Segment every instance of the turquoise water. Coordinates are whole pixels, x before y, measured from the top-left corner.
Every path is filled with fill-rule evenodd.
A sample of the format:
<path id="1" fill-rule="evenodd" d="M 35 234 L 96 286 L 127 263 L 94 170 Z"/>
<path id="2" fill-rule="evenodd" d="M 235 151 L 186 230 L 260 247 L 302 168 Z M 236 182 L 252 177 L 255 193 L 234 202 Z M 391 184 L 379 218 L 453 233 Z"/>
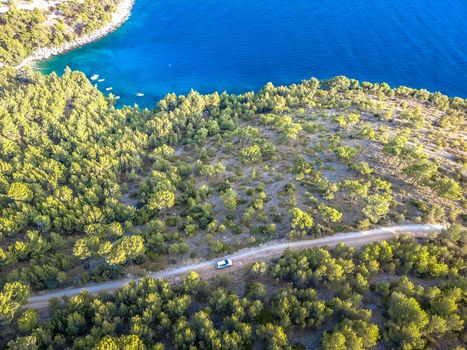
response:
<path id="1" fill-rule="evenodd" d="M 323 0 L 319 1 L 305 0 L 282 1 L 276 0 L 137 0 L 132 15 L 128 21 L 115 32 L 96 42 L 39 64 L 38 68 L 47 73 L 53 71 L 61 73 L 66 66 L 85 72 L 89 76 L 97 74 L 106 79 L 99 87 L 102 91 L 111 86 L 115 95 L 120 95 L 122 103 L 151 107 L 168 92 L 187 93 L 191 88 L 202 92 L 225 91 L 236 93 L 259 89 L 269 81 L 277 85 L 293 83 L 313 76 L 322 79 L 340 75 L 372 82 L 386 82 L 392 86 L 402 85 L 442 92 L 451 96 L 467 97 L 467 0 Z M 145 97 L 135 97 L 136 92 L 143 92 Z"/>

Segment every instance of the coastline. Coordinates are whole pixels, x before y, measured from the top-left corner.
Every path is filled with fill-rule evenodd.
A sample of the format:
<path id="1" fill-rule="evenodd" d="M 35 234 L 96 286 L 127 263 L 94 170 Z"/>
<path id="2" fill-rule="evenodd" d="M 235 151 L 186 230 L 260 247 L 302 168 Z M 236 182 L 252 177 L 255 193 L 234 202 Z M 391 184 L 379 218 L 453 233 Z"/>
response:
<path id="1" fill-rule="evenodd" d="M 21 63 L 15 67 L 19 69 L 25 66 L 41 60 L 47 59 L 53 56 L 59 55 L 71 50 L 85 45 L 95 41 L 105 36 L 114 31 L 124 23 L 130 16 L 135 0 L 122 0 L 113 14 L 112 19 L 101 28 L 92 33 L 79 37 L 59 47 L 45 47 L 36 49 L 32 54 L 24 59 Z"/>

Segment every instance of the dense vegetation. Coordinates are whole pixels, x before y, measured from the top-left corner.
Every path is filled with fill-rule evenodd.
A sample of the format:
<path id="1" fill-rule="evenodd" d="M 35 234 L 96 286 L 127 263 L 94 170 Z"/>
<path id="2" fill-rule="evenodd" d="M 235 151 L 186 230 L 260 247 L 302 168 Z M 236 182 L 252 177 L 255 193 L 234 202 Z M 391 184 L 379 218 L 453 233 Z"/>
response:
<path id="1" fill-rule="evenodd" d="M 411 238 L 405 237 L 366 246 L 358 250 L 344 245 L 339 245 L 331 250 L 320 248 L 310 249 L 299 253 L 288 251 L 275 264 L 256 263 L 242 276 L 235 276 L 240 282 L 223 277 L 210 283 L 202 281 L 196 273 L 189 274 L 180 285 L 172 286 L 165 281 L 145 278 L 138 285 L 130 284 L 111 295 L 105 295 L 95 298 L 85 292 L 64 302 L 52 301 L 50 319 L 39 325 L 36 311 L 24 311 L 16 321 L 17 337 L 8 343 L 7 349 L 149 349 L 240 349 L 257 347 L 262 349 L 313 348 L 352 350 L 371 348 L 377 344 L 385 348 L 422 349 L 426 347 L 463 348 L 466 312 L 465 250 L 467 242 L 465 233 L 457 225 L 431 241 L 420 245 Z"/>
<path id="2" fill-rule="evenodd" d="M 66 71 L 62 77 L 6 69 L 0 70 L 0 323 L 25 335 L 10 343 L 10 348 L 64 348 L 137 348 L 159 342 L 187 349 L 194 344 L 199 348 L 248 348 L 256 337 L 272 348 L 282 348 L 298 329 L 315 328 L 326 332 L 321 341 L 326 349 L 369 348 L 382 336 L 396 346 L 419 349 L 448 333 L 450 339 L 463 330 L 465 241 L 458 225 L 449 231 L 450 239 L 433 241 L 421 247 L 409 239 L 391 242 L 390 255 L 384 242 L 357 252 L 350 248 L 338 247 L 330 256 L 326 249 L 287 254 L 270 268 L 256 264 L 254 270 L 265 272 L 266 295 L 260 293 L 263 287 L 248 284 L 246 292 L 213 289 L 192 275 L 193 287 L 170 287 L 164 282 L 147 281 L 96 301 L 86 294 L 54 307 L 51 320 L 38 327 L 35 312 L 16 312 L 30 292 L 116 278 L 128 273 L 141 275 L 190 258 L 216 256 L 273 239 L 314 237 L 350 230 L 408 222 L 439 222 L 464 225 L 465 131 L 466 100 L 405 88 L 391 89 L 385 84 L 360 83 L 340 76 L 325 82 L 314 79 L 284 88 L 269 84 L 258 93 L 201 95 L 193 91 L 186 96 L 167 95 L 152 111 L 135 107 L 115 108 L 113 96 L 105 98 L 81 73 Z M 455 307 L 446 315 L 430 304 L 441 297 L 455 301 Z M 384 310 L 377 320 L 360 307 L 375 304 Z M 400 315 L 399 303 L 418 313 L 414 320 Z M 410 292 L 402 288 L 411 281 L 393 278 L 408 273 L 416 277 Z M 309 288 L 327 290 L 324 296 Z M 427 277 L 428 286 L 416 279 Z"/>
<path id="3" fill-rule="evenodd" d="M 4 14 L 0 15 L 0 63 L 12 65 L 18 64 L 37 49 L 45 47 L 58 47 L 80 36 L 93 32 L 110 20 L 119 0 L 104 0 L 100 1 L 92 0 L 81 1 L 77 0 L 66 0 L 44 10 L 39 9 L 29 10 L 18 9 L 13 6 L 9 11 Z"/>

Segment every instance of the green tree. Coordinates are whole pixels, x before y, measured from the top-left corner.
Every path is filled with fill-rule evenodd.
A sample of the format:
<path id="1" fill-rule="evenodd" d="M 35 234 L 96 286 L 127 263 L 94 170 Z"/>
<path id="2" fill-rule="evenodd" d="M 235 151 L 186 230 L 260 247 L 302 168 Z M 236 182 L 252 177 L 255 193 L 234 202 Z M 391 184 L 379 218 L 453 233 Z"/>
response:
<path id="1" fill-rule="evenodd" d="M 235 136 L 238 137 L 241 145 L 248 144 L 255 140 L 259 138 L 259 130 L 249 125 L 246 126 L 241 128 L 237 128 L 234 133 Z"/>
<path id="2" fill-rule="evenodd" d="M 259 326 L 256 332 L 258 337 L 265 343 L 266 349 L 273 350 L 280 350 L 290 348 L 288 345 L 287 336 L 282 327 L 274 325 L 271 323 L 267 323 L 267 324 Z"/>
<path id="3" fill-rule="evenodd" d="M 276 128 L 280 130 L 282 134 L 281 139 L 283 141 L 296 140 L 298 137 L 299 133 L 302 129 L 302 128 L 301 124 L 293 122 L 293 120 L 291 116 L 284 116 L 280 115 L 282 116 L 277 116 L 275 119 L 275 124 Z"/>
<path id="4" fill-rule="evenodd" d="M 25 333 L 32 331 L 38 324 L 38 315 L 36 311 L 34 310 L 25 310 L 19 318 L 17 322 L 18 322 L 18 328 L 20 332 Z"/>
<path id="5" fill-rule="evenodd" d="M 146 347 L 140 338 L 136 335 L 127 335 L 129 336 L 124 336 L 120 337 L 119 341 L 120 349 L 123 350 L 146 350 Z"/>
<path id="6" fill-rule="evenodd" d="M 366 182 L 362 182 L 357 180 L 353 180 L 345 179 L 340 185 L 341 188 L 349 193 L 348 196 L 350 202 L 353 203 L 358 197 L 365 198 L 368 196 L 368 192 L 371 185 L 370 181 Z"/>
<path id="7" fill-rule="evenodd" d="M 425 333 L 425 329 L 429 322 L 429 319 L 427 313 L 421 309 L 420 305 L 413 297 L 408 297 L 404 294 L 400 292 L 394 292 L 390 297 L 388 303 L 388 313 L 389 319 L 386 325 L 388 338 L 395 343 L 395 344 L 404 348 L 423 348 L 425 344 L 425 340 L 423 337 Z"/>
<path id="8" fill-rule="evenodd" d="M 325 221 L 336 223 L 336 222 L 340 222 L 342 219 L 343 213 L 338 210 L 330 206 L 328 206 L 322 203 L 318 207 L 318 209 L 321 215 Z"/>
<path id="9" fill-rule="evenodd" d="M 108 264 L 113 265 L 118 265 L 123 264 L 132 259 L 144 254 L 145 250 L 143 236 L 135 235 L 133 236 L 126 236 L 122 238 L 119 242 L 112 246 L 110 253 L 106 256 L 106 260 Z"/>
<path id="10" fill-rule="evenodd" d="M 365 161 L 361 161 L 355 164 L 351 164 L 351 168 L 356 171 L 363 175 L 370 175 L 374 173 L 374 169 L 366 162 Z"/>
<path id="11" fill-rule="evenodd" d="M 24 284 L 20 282 L 12 282 L 10 283 L 6 283 L 3 287 L 3 289 L 0 293 L 0 322 L 4 322 L 9 323 L 13 318 L 16 312 L 27 299 L 29 296 L 29 288 Z"/>
<path id="12" fill-rule="evenodd" d="M 408 177 L 412 178 L 412 183 L 425 182 L 430 179 L 436 174 L 438 170 L 438 166 L 434 163 L 426 159 L 422 159 L 413 164 L 408 166 L 403 169 L 403 173 L 407 175 Z"/>
<path id="13" fill-rule="evenodd" d="M 80 334 L 84 333 L 87 327 L 87 323 L 83 315 L 81 314 L 77 311 L 76 311 L 67 315 L 66 320 L 66 332 L 72 336 L 76 336 Z"/>
<path id="14" fill-rule="evenodd" d="M 7 195 L 7 196 L 13 200 L 18 201 L 22 201 L 26 202 L 32 199 L 33 194 L 32 192 L 26 184 L 17 182 L 12 184 L 11 184 L 8 190 Z"/>
<path id="15" fill-rule="evenodd" d="M 95 350 L 120 350 L 118 339 L 115 338 L 111 336 L 106 336 L 98 342 L 98 344 L 92 349 Z"/>
<path id="16" fill-rule="evenodd" d="M 77 257 L 82 260 L 84 260 L 92 256 L 98 250 L 99 244 L 100 243 L 99 238 L 94 236 L 89 236 L 91 237 L 82 238 L 77 240 L 74 245 L 73 250 L 73 255 Z"/>
<path id="17" fill-rule="evenodd" d="M 267 271 L 267 266 L 265 262 L 258 262 L 260 261 L 253 263 L 251 267 L 251 270 L 254 274 L 261 275 L 265 274 Z"/>
<path id="18" fill-rule="evenodd" d="M 335 152 L 339 159 L 341 159 L 345 161 L 349 161 L 351 160 L 357 155 L 358 151 L 357 149 L 350 146 L 338 146 L 335 150 Z"/>
<path id="19" fill-rule="evenodd" d="M 201 279 L 198 273 L 192 271 L 184 278 L 183 282 L 183 286 L 184 290 L 188 293 L 195 293 L 200 285 Z"/>
<path id="20" fill-rule="evenodd" d="M 242 148 L 239 153 L 239 154 L 241 161 L 245 164 L 249 164 L 260 161 L 262 156 L 261 149 L 259 145 L 256 144 L 251 146 Z"/>
<path id="21" fill-rule="evenodd" d="M 313 220 L 312 216 L 308 213 L 298 208 L 295 208 L 291 210 L 292 215 L 292 219 L 291 224 L 292 228 L 308 229 L 312 227 L 313 225 Z"/>
<path id="22" fill-rule="evenodd" d="M 291 211 L 292 216 L 291 225 L 292 229 L 289 234 L 292 238 L 297 235 L 302 236 L 306 235 L 307 230 L 313 227 L 313 220 L 312 216 L 308 213 L 298 208 L 293 208 Z"/>
<path id="23" fill-rule="evenodd" d="M 462 191 L 462 187 L 454 180 L 447 177 L 443 177 L 438 180 L 434 182 L 433 186 L 435 191 L 436 191 L 437 195 L 443 198 L 451 200 L 459 200 L 463 198 Z"/>
<path id="24" fill-rule="evenodd" d="M 345 319 L 336 326 L 333 332 L 329 333 L 328 332 L 324 333 L 322 341 L 323 349 L 328 350 L 361 350 L 370 348 L 376 345 L 379 337 L 379 328 L 374 324 L 369 323 L 363 320 L 353 320 Z"/>
<path id="25" fill-rule="evenodd" d="M 221 198 L 222 198 L 223 205 L 225 209 L 231 212 L 235 210 L 237 206 L 237 195 L 235 191 L 229 187 L 222 196 Z"/>
<path id="26" fill-rule="evenodd" d="M 366 205 L 362 211 L 363 213 L 371 222 L 376 223 L 388 213 L 392 202 L 391 196 L 385 194 L 385 195 L 376 194 L 369 196 L 366 200 Z"/>
<path id="27" fill-rule="evenodd" d="M 175 203 L 175 196 L 173 192 L 168 190 L 162 190 L 156 192 L 149 198 L 148 203 L 148 207 L 152 209 L 156 209 L 171 208 Z"/>
<path id="28" fill-rule="evenodd" d="M 408 135 L 408 131 L 405 131 L 390 139 L 383 147 L 382 151 L 391 157 L 399 157 L 402 153 L 408 141 L 407 137 Z"/>
<path id="29" fill-rule="evenodd" d="M 15 339 L 8 342 L 7 350 L 35 350 L 39 348 L 37 342 L 38 344 L 38 341 L 35 335 L 29 335 L 31 336 L 18 337 Z"/>
<path id="30" fill-rule="evenodd" d="M 327 332 L 323 334 L 322 345 L 324 350 L 347 350 L 348 348 L 347 340 L 345 335 L 341 332 L 335 332 L 329 333 Z"/>

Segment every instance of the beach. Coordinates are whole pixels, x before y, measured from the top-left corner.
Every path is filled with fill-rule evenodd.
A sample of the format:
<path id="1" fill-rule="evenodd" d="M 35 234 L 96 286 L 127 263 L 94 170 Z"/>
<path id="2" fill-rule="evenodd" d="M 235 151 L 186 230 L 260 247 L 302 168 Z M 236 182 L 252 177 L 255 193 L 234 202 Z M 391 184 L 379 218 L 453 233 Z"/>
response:
<path id="1" fill-rule="evenodd" d="M 117 6 L 116 11 L 112 14 L 112 19 L 101 28 L 92 33 L 79 37 L 59 47 L 45 47 L 36 49 L 33 53 L 22 61 L 16 68 L 21 68 L 34 62 L 46 59 L 56 55 L 58 55 L 84 45 L 88 44 L 101 38 L 115 30 L 125 22 L 129 17 L 135 0 L 122 0 Z"/>

